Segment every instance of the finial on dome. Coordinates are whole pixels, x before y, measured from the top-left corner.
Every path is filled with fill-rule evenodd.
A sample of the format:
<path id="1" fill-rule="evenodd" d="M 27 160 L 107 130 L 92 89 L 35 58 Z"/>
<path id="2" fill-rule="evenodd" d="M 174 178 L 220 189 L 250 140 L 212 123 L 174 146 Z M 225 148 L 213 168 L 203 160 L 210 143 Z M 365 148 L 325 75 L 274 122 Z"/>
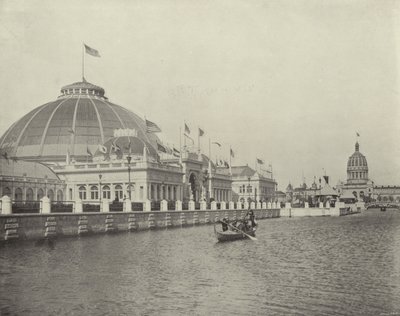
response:
<path id="1" fill-rule="evenodd" d="M 355 151 L 358 152 L 359 150 L 359 145 L 358 140 L 355 145 Z"/>

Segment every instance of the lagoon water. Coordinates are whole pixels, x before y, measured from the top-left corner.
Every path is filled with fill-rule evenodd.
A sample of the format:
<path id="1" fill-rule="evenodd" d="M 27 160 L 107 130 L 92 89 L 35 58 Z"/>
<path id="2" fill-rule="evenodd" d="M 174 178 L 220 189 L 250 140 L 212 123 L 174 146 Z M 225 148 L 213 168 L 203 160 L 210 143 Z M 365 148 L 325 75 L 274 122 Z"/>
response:
<path id="1" fill-rule="evenodd" d="M 288 218 L 260 220 L 257 241 L 243 240 L 226 243 L 217 243 L 211 226 L 104 235 L 56 240 L 53 245 L 22 242 L 0 246 L 0 315 L 257 315 L 400 315 L 400 212 L 393 210 L 386 211 L 368 210 L 362 214 L 342 217 Z"/>

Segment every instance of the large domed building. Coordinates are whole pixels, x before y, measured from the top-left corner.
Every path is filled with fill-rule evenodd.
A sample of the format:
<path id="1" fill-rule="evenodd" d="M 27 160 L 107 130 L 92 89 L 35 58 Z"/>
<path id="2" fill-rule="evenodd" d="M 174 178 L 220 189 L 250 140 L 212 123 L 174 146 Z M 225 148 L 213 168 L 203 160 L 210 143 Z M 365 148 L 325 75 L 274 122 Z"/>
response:
<path id="1" fill-rule="evenodd" d="M 209 168 L 209 159 L 198 152 L 183 152 L 176 157 L 178 150 L 170 151 L 148 127 L 148 122 L 129 110 L 109 101 L 103 88 L 84 80 L 62 87 L 60 95 L 57 99 L 35 108 L 12 125 L 0 139 L 0 152 L 6 161 L 29 162 L 33 164 L 44 164 L 50 167 L 56 179 L 50 191 L 46 174 L 36 176 L 46 185 L 43 193 L 52 199 L 72 201 L 81 200 L 85 203 L 101 203 L 101 200 L 119 200 L 127 198 L 135 202 L 168 200 L 173 201 L 177 200 L 186 201 L 190 199 L 197 201 L 205 197 L 227 202 L 231 197 L 232 184 L 231 176 L 219 171 L 215 168 Z M 9 182 L 2 192 L 14 200 L 29 197 L 37 201 L 41 196 L 41 187 L 37 186 L 34 193 L 24 187 L 11 190 Z M 2 164 L 11 172 L 11 164 Z M 0 176 L 8 173 L 2 170 Z"/>
<path id="2" fill-rule="evenodd" d="M 62 87 L 60 96 L 55 100 L 42 105 L 31 111 L 12 125 L 0 139 L 0 150 L 7 153 L 9 157 L 21 158 L 25 160 L 31 160 L 45 162 L 56 162 L 65 161 L 67 155 L 77 161 L 86 161 L 89 152 L 94 153 L 100 145 L 105 143 L 114 136 L 114 131 L 118 129 L 132 129 L 136 131 L 139 141 L 132 145 L 139 144 L 140 148 L 144 143 L 153 153 L 156 151 L 158 138 L 155 134 L 146 132 L 146 124 L 144 120 L 134 113 L 123 107 L 110 102 L 105 95 L 105 90 L 84 80 Z"/>
<path id="3" fill-rule="evenodd" d="M 347 167 L 347 181 L 344 183 L 340 182 L 337 187 L 339 194 L 343 195 L 347 195 L 352 194 L 356 198 L 360 200 L 364 200 L 372 197 L 374 184 L 369 178 L 368 173 L 368 166 L 366 157 L 360 152 L 360 146 L 357 140 L 355 146 L 355 150 L 353 154 L 348 158 Z"/>

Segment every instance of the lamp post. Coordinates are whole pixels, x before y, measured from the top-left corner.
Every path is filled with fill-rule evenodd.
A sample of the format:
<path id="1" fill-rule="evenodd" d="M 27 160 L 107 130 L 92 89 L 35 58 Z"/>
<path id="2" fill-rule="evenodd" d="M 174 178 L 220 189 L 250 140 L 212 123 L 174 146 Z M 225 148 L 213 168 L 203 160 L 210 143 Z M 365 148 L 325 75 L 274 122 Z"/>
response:
<path id="1" fill-rule="evenodd" d="M 131 170 L 130 163 L 132 158 L 129 154 L 127 157 L 128 167 L 128 186 L 129 190 L 128 193 L 129 199 L 131 202 L 131 181 L 130 174 Z"/>

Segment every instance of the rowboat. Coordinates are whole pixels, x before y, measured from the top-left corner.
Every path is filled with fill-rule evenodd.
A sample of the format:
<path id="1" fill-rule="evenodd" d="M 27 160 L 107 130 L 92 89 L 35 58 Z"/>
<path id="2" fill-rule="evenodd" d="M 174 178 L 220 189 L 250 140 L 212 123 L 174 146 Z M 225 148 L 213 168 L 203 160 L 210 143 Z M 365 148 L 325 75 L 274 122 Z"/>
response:
<path id="1" fill-rule="evenodd" d="M 256 227 L 250 228 L 249 230 L 245 230 L 244 233 L 242 232 L 231 230 L 221 231 L 217 231 L 215 224 L 214 226 L 214 231 L 217 238 L 219 242 L 232 241 L 236 240 L 249 238 L 249 237 L 245 235 L 249 235 L 253 237 L 255 237 Z"/>

